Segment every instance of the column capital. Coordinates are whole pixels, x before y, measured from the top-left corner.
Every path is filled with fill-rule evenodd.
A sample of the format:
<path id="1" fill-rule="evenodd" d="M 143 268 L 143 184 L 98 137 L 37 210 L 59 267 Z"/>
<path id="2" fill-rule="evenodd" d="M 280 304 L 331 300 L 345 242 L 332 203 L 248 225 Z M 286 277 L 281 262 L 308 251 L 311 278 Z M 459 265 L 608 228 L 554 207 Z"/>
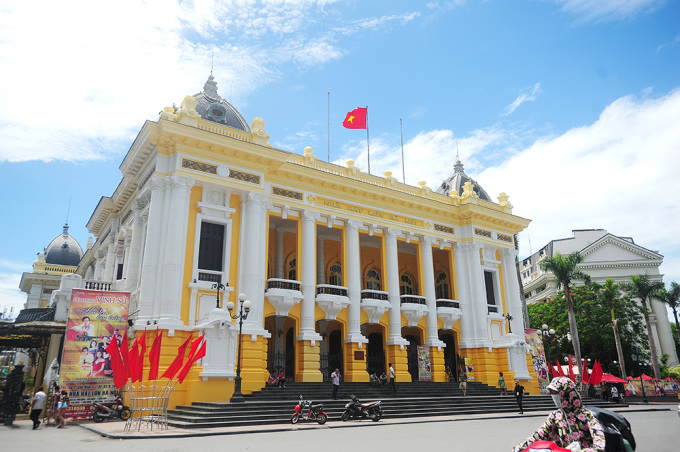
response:
<path id="1" fill-rule="evenodd" d="M 401 234 L 402 231 L 398 229 L 394 228 L 387 228 L 385 231 L 386 238 L 387 237 L 392 238 L 396 238 L 397 236 Z"/>
<path id="2" fill-rule="evenodd" d="M 145 197 L 137 197 L 131 204 L 131 209 L 135 212 L 138 216 L 140 212 L 144 210 L 148 203 L 148 199 Z"/>
<path id="3" fill-rule="evenodd" d="M 435 244 L 436 239 L 430 236 L 423 235 L 425 236 L 421 236 L 421 242 L 423 246 L 429 245 L 430 247 L 434 242 Z"/>
<path id="4" fill-rule="evenodd" d="M 363 226 L 363 222 L 362 222 L 355 220 L 347 220 L 346 223 L 348 229 L 352 229 L 357 230 Z"/>
<path id="5" fill-rule="evenodd" d="M 504 248 L 502 251 L 503 256 L 508 256 L 512 258 L 514 258 L 518 256 L 518 250 L 517 250 L 513 248 Z"/>
<path id="6" fill-rule="evenodd" d="M 267 206 L 265 205 L 268 198 L 266 194 L 252 192 L 248 192 L 243 195 L 242 199 L 244 203 L 249 204 L 257 204 L 263 207 Z"/>
<path id="7" fill-rule="evenodd" d="M 180 188 L 189 189 L 195 185 L 195 179 L 191 177 L 174 174 L 169 178 L 169 183 L 172 188 Z"/>
<path id="8" fill-rule="evenodd" d="M 307 210 L 303 210 L 302 213 L 301 218 L 303 222 L 315 222 L 319 220 L 320 220 L 320 215 L 318 212 Z"/>

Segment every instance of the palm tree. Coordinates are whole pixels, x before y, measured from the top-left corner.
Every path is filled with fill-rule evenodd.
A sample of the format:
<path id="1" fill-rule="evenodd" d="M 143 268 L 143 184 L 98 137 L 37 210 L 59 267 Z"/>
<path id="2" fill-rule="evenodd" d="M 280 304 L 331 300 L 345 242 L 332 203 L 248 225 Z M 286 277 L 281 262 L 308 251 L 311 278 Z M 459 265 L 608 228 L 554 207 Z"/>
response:
<path id="1" fill-rule="evenodd" d="M 630 282 L 623 285 L 623 289 L 633 297 L 639 299 L 641 304 L 641 308 L 646 324 L 650 351 L 655 377 L 660 380 L 660 370 L 656 347 L 654 340 L 649 316 L 651 308 L 650 302 L 650 298 L 661 289 L 665 289 L 661 281 L 651 281 L 648 275 L 643 275 L 630 275 Z"/>
<path id="2" fill-rule="evenodd" d="M 678 321 L 678 314 L 677 312 L 680 307 L 680 285 L 676 282 L 671 282 L 669 290 L 663 289 L 660 290 L 654 294 L 656 298 L 663 302 L 671 308 L 674 316 L 679 341 L 680 343 L 680 325 Z"/>
<path id="3" fill-rule="evenodd" d="M 604 285 L 600 285 L 594 284 L 595 288 L 599 290 L 598 299 L 601 303 L 609 308 L 611 312 L 611 318 L 615 341 L 618 358 L 621 368 L 621 378 L 625 380 L 626 378 L 626 374 L 625 363 L 618 326 L 618 320 L 615 314 L 615 310 L 620 300 L 620 290 L 619 285 L 614 283 L 614 279 L 610 278 L 607 278 Z"/>
<path id="4" fill-rule="evenodd" d="M 557 288 L 564 287 L 565 300 L 567 305 L 570 333 L 580 375 L 582 375 L 582 362 L 578 332 L 571 295 L 571 284 L 573 280 L 581 280 L 589 283 L 590 278 L 588 275 L 577 269 L 577 265 L 583 261 L 583 256 L 578 252 L 572 253 L 565 257 L 557 251 L 553 257 L 547 258 L 540 262 L 540 268 L 545 272 L 551 272 L 555 276 Z"/>

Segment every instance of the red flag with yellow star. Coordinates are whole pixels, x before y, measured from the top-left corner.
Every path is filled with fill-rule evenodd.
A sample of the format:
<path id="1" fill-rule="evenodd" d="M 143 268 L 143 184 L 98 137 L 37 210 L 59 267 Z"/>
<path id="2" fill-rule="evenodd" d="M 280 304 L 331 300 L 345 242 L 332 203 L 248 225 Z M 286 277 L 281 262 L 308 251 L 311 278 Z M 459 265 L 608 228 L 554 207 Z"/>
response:
<path id="1" fill-rule="evenodd" d="M 367 129 L 367 108 L 358 107 L 353 110 L 347 114 L 345 119 L 343 122 L 343 127 L 350 129 Z"/>

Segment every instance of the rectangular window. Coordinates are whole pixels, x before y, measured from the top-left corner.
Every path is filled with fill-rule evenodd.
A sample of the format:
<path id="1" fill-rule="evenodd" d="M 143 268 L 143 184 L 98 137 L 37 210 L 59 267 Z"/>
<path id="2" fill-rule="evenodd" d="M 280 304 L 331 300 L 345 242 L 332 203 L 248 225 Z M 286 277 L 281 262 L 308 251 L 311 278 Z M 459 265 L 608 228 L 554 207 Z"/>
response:
<path id="1" fill-rule="evenodd" d="M 123 278 L 123 265 L 121 262 L 117 267 L 117 273 L 116 280 L 122 280 Z"/>
<path id="2" fill-rule="evenodd" d="M 199 247 L 198 265 L 199 271 L 199 279 L 209 281 L 221 282 L 221 273 L 223 269 L 224 242 L 225 232 L 225 225 L 212 223 L 203 221 L 201 224 L 201 231 Z"/>
<path id="3" fill-rule="evenodd" d="M 494 286 L 493 273 L 485 270 L 484 275 L 486 293 L 487 305 L 496 305 L 496 299 L 495 295 Z"/>

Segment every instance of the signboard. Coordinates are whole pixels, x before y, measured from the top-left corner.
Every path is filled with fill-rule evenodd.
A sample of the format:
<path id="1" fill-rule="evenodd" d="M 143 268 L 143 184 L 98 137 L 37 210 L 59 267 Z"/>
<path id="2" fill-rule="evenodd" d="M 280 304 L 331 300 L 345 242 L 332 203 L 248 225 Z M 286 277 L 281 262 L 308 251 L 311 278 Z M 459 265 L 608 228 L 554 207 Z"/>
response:
<path id="1" fill-rule="evenodd" d="M 465 365 L 465 369 L 468 381 L 473 381 L 475 380 L 474 375 L 474 370 L 472 362 L 472 358 L 466 357 L 464 359 Z"/>
<path id="2" fill-rule="evenodd" d="M 430 356 L 430 346 L 418 346 L 418 361 L 419 381 L 432 381 L 431 365 Z"/>
<path id="3" fill-rule="evenodd" d="M 92 403 L 113 400 L 116 389 L 114 385 L 110 359 L 105 349 L 112 340 L 118 340 L 119 345 L 127 324 L 130 294 L 126 292 L 99 291 L 80 289 L 73 289 L 63 349 L 59 384 L 61 390 L 68 390 L 70 405 L 67 409 L 66 417 L 89 417 L 93 413 Z"/>
<path id="4" fill-rule="evenodd" d="M 541 393 L 547 393 L 547 386 L 550 380 L 542 339 L 539 335 L 537 329 L 525 329 L 525 339 L 530 348 L 534 370 L 534 371 L 538 378 L 539 388 Z"/>

